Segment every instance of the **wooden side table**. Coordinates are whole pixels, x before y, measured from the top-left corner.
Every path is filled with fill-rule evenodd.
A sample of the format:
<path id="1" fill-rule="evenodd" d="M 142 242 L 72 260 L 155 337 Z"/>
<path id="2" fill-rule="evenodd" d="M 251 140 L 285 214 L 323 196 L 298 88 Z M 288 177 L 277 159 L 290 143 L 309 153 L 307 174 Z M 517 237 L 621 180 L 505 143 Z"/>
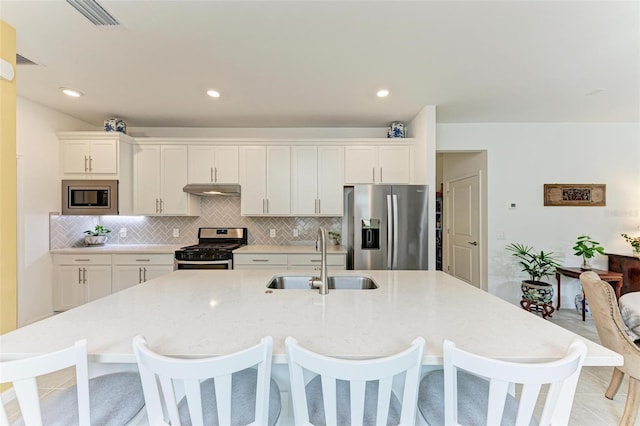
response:
<path id="1" fill-rule="evenodd" d="M 557 283 L 557 309 L 560 309 L 561 301 L 561 275 L 578 279 L 581 273 L 587 272 L 578 267 L 557 267 L 555 272 Z M 606 270 L 592 269 L 591 271 L 596 273 L 600 278 L 602 280 L 608 282 L 613 285 L 616 295 L 616 299 L 620 299 L 620 291 L 622 286 L 623 274 L 619 272 L 608 271 Z M 583 292 L 582 305 L 582 320 L 585 321 L 585 298 Z"/>

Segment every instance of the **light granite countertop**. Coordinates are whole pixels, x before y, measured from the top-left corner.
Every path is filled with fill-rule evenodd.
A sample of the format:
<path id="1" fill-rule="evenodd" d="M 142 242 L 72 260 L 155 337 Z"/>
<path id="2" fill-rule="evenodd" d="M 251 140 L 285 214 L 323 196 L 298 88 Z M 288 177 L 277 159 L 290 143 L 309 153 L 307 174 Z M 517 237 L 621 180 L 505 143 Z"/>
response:
<path id="1" fill-rule="evenodd" d="M 272 245 L 247 245 L 233 251 L 234 254 L 311 254 L 320 253 L 316 250 L 315 245 L 278 245 L 280 246 Z M 346 247 L 339 245 L 327 245 L 326 248 L 328 254 L 346 254 L 347 252 Z"/>
<path id="2" fill-rule="evenodd" d="M 136 254 L 140 253 L 161 254 L 174 254 L 175 251 L 190 244 L 171 245 L 159 244 L 142 244 L 138 245 L 112 244 L 107 244 L 99 246 L 73 247 L 56 249 L 49 251 L 54 254 L 85 254 L 89 253 L 96 254 Z"/>
<path id="3" fill-rule="evenodd" d="M 423 361 L 425 365 L 442 364 L 442 342 L 447 337 L 463 349 L 485 356 L 521 362 L 551 360 L 562 356 L 573 339 L 584 340 L 588 348 L 585 365 L 622 365 L 623 358 L 614 352 L 440 271 L 341 271 L 330 275 L 365 275 L 375 280 L 380 288 L 373 290 L 332 290 L 324 297 L 316 290 L 269 290 L 265 286 L 278 271 L 260 270 L 178 270 L 0 336 L 0 355 L 4 360 L 49 352 L 69 346 L 76 340 L 87 338 L 90 360 L 109 363 L 135 363 L 131 342 L 137 333 L 146 336 L 151 347 L 163 354 L 185 357 L 198 357 L 228 354 L 257 344 L 263 336 L 270 335 L 274 338 L 273 363 L 282 365 L 287 362 L 284 341 L 288 335 L 296 337 L 302 346 L 326 355 L 358 359 L 385 356 L 405 350 L 418 335 L 427 340 Z"/>

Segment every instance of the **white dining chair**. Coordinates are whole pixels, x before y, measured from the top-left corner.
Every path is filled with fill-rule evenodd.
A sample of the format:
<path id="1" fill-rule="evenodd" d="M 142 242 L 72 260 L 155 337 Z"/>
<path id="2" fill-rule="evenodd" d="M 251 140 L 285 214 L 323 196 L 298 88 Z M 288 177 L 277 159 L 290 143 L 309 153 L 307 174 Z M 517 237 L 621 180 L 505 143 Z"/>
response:
<path id="1" fill-rule="evenodd" d="M 564 425 L 568 423 L 576 387 L 587 349 L 585 343 L 577 339 L 572 342 L 563 358 L 554 361 L 539 363 L 521 363 L 509 362 L 483 357 L 457 348 L 453 342 L 446 340 L 443 345 L 444 368 L 430 372 L 420 382 L 418 406 L 422 418 L 430 425 L 498 425 L 502 424 L 521 425 L 535 424 L 534 411 L 543 384 L 549 384 L 539 425 L 557 424 Z M 509 392 L 515 388 L 520 389 L 518 400 Z"/>
<path id="2" fill-rule="evenodd" d="M 139 375 L 134 372 L 120 372 L 88 379 L 87 344 L 86 340 L 79 340 L 71 347 L 55 352 L 25 359 L 0 362 L 0 383 L 12 383 L 22 417 L 16 420 L 12 425 L 90 425 L 124 425 L 136 418 L 143 408 L 144 400 Z M 75 366 L 76 384 L 40 401 L 37 383 L 37 377 L 64 369 Z M 10 424 L 4 404 L 0 404 L 1 409 L 0 425 L 4 426 Z"/>
<path id="3" fill-rule="evenodd" d="M 150 349 L 145 338 L 139 335 L 133 339 L 133 349 L 137 360 L 143 387 L 149 425 L 160 425 L 169 423 L 173 426 L 184 424 L 209 425 L 275 425 L 280 415 L 281 407 L 279 387 L 271 378 L 271 364 L 273 340 L 270 336 L 264 337 L 259 344 L 249 348 L 229 355 L 201 358 L 178 358 L 161 355 Z M 177 389 L 183 389 L 184 396 Z"/>
<path id="4" fill-rule="evenodd" d="M 416 338 L 408 349 L 396 354 L 381 358 L 362 360 L 349 360 L 323 356 L 300 346 L 295 338 L 288 336 L 285 341 L 288 359 L 294 417 L 296 425 L 388 425 L 414 425 L 416 414 L 417 393 L 425 341 L 422 337 Z M 401 384 L 401 391 L 396 393 L 392 389 L 395 380 Z"/>

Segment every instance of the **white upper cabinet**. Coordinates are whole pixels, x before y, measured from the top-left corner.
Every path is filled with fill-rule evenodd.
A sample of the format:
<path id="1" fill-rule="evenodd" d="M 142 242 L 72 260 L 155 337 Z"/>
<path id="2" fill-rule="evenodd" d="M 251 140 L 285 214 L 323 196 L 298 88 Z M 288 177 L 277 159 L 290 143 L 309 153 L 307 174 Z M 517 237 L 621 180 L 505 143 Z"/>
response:
<path id="1" fill-rule="evenodd" d="M 119 179 L 121 175 L 125 178 L 131 174 L 131 146 L 133 139 L 121 133 L 115 132 L 60 132 L 56 134 L 60 142 L 60 162 L 61 178 L 66 179 Z"/>
<path id="2" fill-rule="evenodd" d="M 190 145 L 188 149 L 189 162 L 188 179 L 189 183 L 233 183 L 237 184 L 239 181 L 239 151 L 238 146 L 195 145 Z"/>
<path id="3" fill-rule="evenodd" d="M 290 204 L 290 151 L 289 146 L 240 146 L 240 153 L 241 215 L 246 216 L 276 216 L 289 215 L 291 211 Z"/>
<path id="4" fill-rule="evenodd" d="M 355 145 L 345 147 L 345 184 L 369 184 L 373 183 L 390 184 L 407 184 L 411 182 L 413 166 L 412 146 L 408 145 L 398 145 L 364 146 Z"/>
<path id="5" fill-rule="evenodd" d="M 344 152 L 342 146 L 292 146 L 291 151 L 291 196 L 292 204 L 291 213 L 295 215 L 316 216 L 343 216 L 343 184 Z"/>
<path id="6" fill-rule="evenodd" d="M 135 153 L 134 196 L 134 210 L 135 214 L 156 215 L 199 215 L 199 199 L 192 195 L 185 193 L 182 189 L 187 183 L 187 162 L 188 150 L 186 145 L 142 145 L 137 148 Z"/>

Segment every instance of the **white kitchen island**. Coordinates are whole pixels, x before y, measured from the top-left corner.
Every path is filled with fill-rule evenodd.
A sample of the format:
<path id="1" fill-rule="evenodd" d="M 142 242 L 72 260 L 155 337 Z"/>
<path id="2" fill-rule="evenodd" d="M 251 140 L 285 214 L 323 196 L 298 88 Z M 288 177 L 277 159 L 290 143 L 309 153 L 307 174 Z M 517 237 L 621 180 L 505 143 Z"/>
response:
<path id="1" fill-rule="evenodd" d="M 186 357 L 196 357 L 227 354 L 256 344 L 263 336 L 270 335 L 274 338 L 273 364 L 287 364 L 284 339 L 291 334 L 301 345 L 317 352 L 336 357 L 363 358 L 386 356 L 407 348 L 415 337 L 423 336 L 427 341 L 423 362 L 426 366 L 442 364 L 442 342 L 446 338 L 454 341 L 458 347 L 481 355 L 513 361 L 547 361 L 562 356 L 573 339 L 580 338 L 586 342 L 588 349 L 585 366 L 621 366 L 624 360 L 620 355 L 448 275 L 439 271 L 339 271 L 333 275 L 361 274 L 373 278 L 380 288 L 372 290 L 332 290 L 324 297 L 315 290 L 269 290 L 265 287 L 275 272 L 266 270 L 228 270 L 224 271 L 182 270 L 168 274 L 0 336 L 0 352 L 3 360 L 50 352 L 70 345 L 76 340 L 86 338 L 91 360 L 102 363 L 136 363 L 130 343 L 136 334 L 144 335 L 153 349 L 167 355 Z"/>

